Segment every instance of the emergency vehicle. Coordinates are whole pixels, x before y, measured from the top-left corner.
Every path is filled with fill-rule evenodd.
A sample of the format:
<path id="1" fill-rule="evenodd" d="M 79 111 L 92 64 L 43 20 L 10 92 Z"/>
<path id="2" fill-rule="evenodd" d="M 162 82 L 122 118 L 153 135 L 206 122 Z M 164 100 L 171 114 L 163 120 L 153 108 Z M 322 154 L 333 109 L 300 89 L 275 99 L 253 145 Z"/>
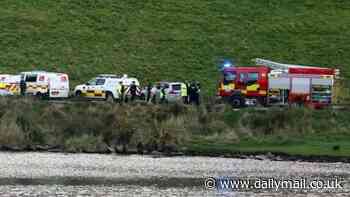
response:
<path id="1" fill-rule="evenodd" d="M 20 93 L 20 75 L 1 74 L 0 74 L 0 95 L 19 95 Z"/>
<path id="2" fill-rule="evenodd" d="M 39 97 L 58 98 L 68 98 L 69 94 L 69 79 L 67 74 L 63 73 L 58 73 L 42 71 L 31 71 L 27 72 L 22 72 L 21 75 L 21 81 L 25 82 L 26 88 L 25 93 L 30 95 L 34 95 Z"/>
<path id="3" fill-rule="evenodd" d="M 228 66 L 222 70 L 222 78 L 219 83 L 218 96 L 230 102 L 233 106 L 238 107 L 249 105 L 255 106 L 260 104 L 264 106 L 276 104 L 281 105 L 289 104 L 290 105 L 305 105 L 317 108 L 329 105 L 332 103 L 334 81 L 339 75 L 339 70 L 330 68 L 313 67 L 307 66 L 283 64 L 258 58 L 253 60 L 260 66 L 248 67 L 238 67 Z"/>
<path id="4" fill-rule="evenodd" d="M 131 78 L 126 75 L 121 76 L 113 74 L 101 74 L 93 78 L 89 81 L 87 83 L 76 86 L 74 90 L 74 95 L 77 97 L 81 97 L 89 99 L 101 99 L 109 101 L 113 101 L 119 99 L 120 97 L 119 93 L 118 92 L 118 88 L 120 85 L 120 81 L 125 87 L 125 91 L 127 91 L 128 87 L 134 82 L 136 86 L 140 85 L 139 81 L 135 78 Z"/>
<path id="5" fill-rule="evenodd" d="M 157 94 L 160 94 L 162 88 L 165 87 L 165 92 L 167 101 L 172 102 L 178 101 L 182 99 L 181 94 L 181 87 L 182 83 L 180 82 L 170 82 L 162 81 L 156 83 L 155 86 L 157 89 Z"/>

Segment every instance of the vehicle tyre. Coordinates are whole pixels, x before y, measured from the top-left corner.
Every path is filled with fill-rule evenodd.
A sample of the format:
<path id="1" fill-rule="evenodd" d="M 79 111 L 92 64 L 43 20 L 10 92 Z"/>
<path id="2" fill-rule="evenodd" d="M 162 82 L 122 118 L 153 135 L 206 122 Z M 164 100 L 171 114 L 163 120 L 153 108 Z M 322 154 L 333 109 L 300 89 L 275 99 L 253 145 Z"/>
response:
<path id="1" fill-rule="evenodd" d="M 36 96 L 37 99 L 42 100 L 43 100 L 44 96 L 41 92 L 37 92 L 35 96 Z"/>
<path id="2" fill-rule="evenodd" d="M 232 96 L 231 96 L 229 101 L 232 106 L 232 107 L 236 108 L 240 108 L 245 106 L 245 99 L 243 95 L 239 92 L 235 92 L 237 93 L 232 94 Z"/>
<path id="3" fill-rule="evenodd" d="M 232 97 L 230 102 L 231 102 L 232 107 L 237 108 L 243 107 L 244 105 L 244 100 L 243 98 L 238 96 L 233 96 L 235 97 Z"/>
<path id="4" fill-rule="evenodd" d="M 262 97 L 262 98 L 257 99 L 258 103 L 257 102 L 258 106 L 263 107 L 267 107 L 267 98 Z"/>
<path id="5" fill-rule="evenodd" d="M 106 101 L 112 103 L 114 102 L 114 98 L 112 94 L 113 93 L 107 92 L 106 95 Z"/>
<path id="6" fill-rule="evenodd" d="M 80 91 L 76 91 L 75 96 L 75 97 L 80 98 L 82 97 L 82 92 Z"/>

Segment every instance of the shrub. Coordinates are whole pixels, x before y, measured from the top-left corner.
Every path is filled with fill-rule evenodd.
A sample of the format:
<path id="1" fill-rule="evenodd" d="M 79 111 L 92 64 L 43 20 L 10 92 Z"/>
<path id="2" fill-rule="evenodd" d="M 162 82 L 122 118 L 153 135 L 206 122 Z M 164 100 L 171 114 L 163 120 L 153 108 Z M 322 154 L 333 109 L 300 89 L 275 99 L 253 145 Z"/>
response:
<path id="1" fill-rule="evenodd" d="M 103 141 L 101 136 L 96 136 L 85 134 L 81 136 L 74 136 L 66 140 L 64 144 L 65 151 L 70 152 L 106 152 L 106 145 Z"/>
<path id="2" fill-rule="evenodd" d="M 205 130 L 207 130 L 207 134 L 220 133 L 218 134 L 223 133 L 229 130 L 229 128 L 227 124 L 223 121 L 219 120 L 214 120 L 216 121 L 211 121 L 208 125 L 207 129 Z"/>
<path id="3" fill-rule="evenodd" d="M 26 139 L 26 135 L 21 128 L 16 122 L 16 115 L 12 114 L 8 112 L 1 118 L 0 123 L 0 145 L 4 145 L 17 146 L 23 147 L 27 143 Z"/>

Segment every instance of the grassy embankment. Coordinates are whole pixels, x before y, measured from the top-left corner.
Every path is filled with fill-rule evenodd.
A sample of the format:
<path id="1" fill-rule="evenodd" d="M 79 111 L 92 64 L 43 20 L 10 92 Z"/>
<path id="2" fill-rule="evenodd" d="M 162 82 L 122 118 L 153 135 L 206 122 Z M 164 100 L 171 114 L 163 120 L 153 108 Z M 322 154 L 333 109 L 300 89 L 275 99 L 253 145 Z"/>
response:
<path id="1" fill-rule="evenodd" d="M 123 145 L 129 150 L 135 150 L 141 141 L 145 151 L 182 151 L 189 154 L 212 155 L 220 155 L 237 153 L 266 152 L 275 152 L 293 155 L 317 156 L 321 155 L 334 156 L 350 156 L 350 124 L 348 120 L 350 112 L 346 111 L 295 109 L 286 110 L 274 109 L 267 111 L 258 111 L 251 109 L 236 111 L 221 105 L 210 105 L 197 108 L 178 104 L 162 106 L 151 106 L 142 104 L 121 106 L 105 103 L 84 103 L 56 104 L 28 99 L 14 99 L 0 98 L 0 144 L 3 148 L 15 147 L 19 150 L 39 150 L 43 147 L 54 147 L 62 151 L 71 152 L 108 152 L 116 147 L 121 152 Z"/>
<path id="2" fill-rule="evenodd" d="M 254 0 L 222 0 L 218 1 L 200 0 L 175 0 L 151 1 L 129 0 L 118 1 L 108 0 L 77 0 L 73 1 L 61 0 L 54 1 L 34 0 L 21 1 L 3 0 L 0 7 L 0 73 L 16 73 L 23 70 L 42 69 L 69 73 L 73 86 L 86 80 L 98 73 L 127 73 L 138 77 L 143 81 L 194 79 L 200 81 L 207 95 L 213 95 L 218 77 L 216 67 L 217 60 L 223 57 L 233 57 L 240 65 L 251 65 L 250 58 L 263 57 L 281 62 L 338 67 L 347 80 L 350 76 L 350 60 L 348 51 L 350 50 L 350 1 L 338 0 L 309 0 L 305 1 L 285 0 L 258 1 Z M 21 100 L 1 100 L 1 144 L 12 144 L 20 146 L 39 144 L 60 145 L 66 150 L 73 151 L 104 149 L 104 144 L 111 143 L 110 139 L 129 140 L 133 145 L 140 139 L 145 142 L 157 141 L 178 144 L 200 152 L 251 151 L 260 150 L 286 152 L 293 154 L 306 154 L 349 155 L 349 111 L 312 111 L 301 109 L 283 111 L 253 112 L 249 110 L 216 112 L 183 108 L 179 116 L 174 115 L 173 107 L 121 107 L 96 104 L 86 104 L 58 105 Z M 345 103 L 349 101 L 349 91 L 343 93 Z M 136 112 L 137 116 L 130 115 L 132 110 Z M 134 131 L 130 140 L 129 131 Z M 349 79 L 344 86 L 349 87 Z"/>
<path id="3" fill-rule="evenodd" d="M 109 0 L 77 0 L 73 1 L 59 0 L 55 1 L 35 0 L 20 1 L 2 0 L 0 8 L 0 72 L 10 72 L 15 73 L 23 70 L 40 69 L 68 72 L 74 85 L 83 82 L 99 73 L 127 73 L 138 77 L 143 81 L 196 79 L 203 83 L 203 90 L 209 95 L 213 95 L 218 77 L 215 65 L 221 57 L 231 57 L 242 65 L 251 65 L 250 58 L 261 57 L 288 63 L 327 66 L 340 68 L 344 77 L 350 77 L 350 60 L 348 51 L 350 50 L 350 2 L 342 0 L 310 0 L 304 1 L 284 0 L 257 1 L 253 0 L 222 0 L 218 1 L 204 0 L 172 0 L 154 1 L 126 0 L 117 1 Z"/>

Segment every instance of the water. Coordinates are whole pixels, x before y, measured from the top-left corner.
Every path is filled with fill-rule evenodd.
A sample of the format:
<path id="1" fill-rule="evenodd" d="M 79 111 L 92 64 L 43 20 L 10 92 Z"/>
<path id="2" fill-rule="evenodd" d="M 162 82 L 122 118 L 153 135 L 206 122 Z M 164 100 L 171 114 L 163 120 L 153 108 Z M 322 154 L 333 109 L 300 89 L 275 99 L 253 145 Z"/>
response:
<path id="1" fill-rule="evenodd" d="M 124 156 L 89 154 L 28 153 L 27 153 L 0 153 L 0 197 L 15 196 L 152 196 L 350 196 L 350 164 L 338 163 L 315 163 L 301 162 L 267 161 L 201 157 L 188 157 L 154 158 L 150 156 Z M 332 193 L 323 193 L 319 190 L 315 190 L 310 193 L 305 193 L 310 190 L 281 190 L 277 191 L 253 189 L 239 192 L 219 192 L 205 189 L 204 180 L 209 177 L 227 177 L 227 176 L 239 178 L 271 178 L 280 179 L 301 177 L 309 179 L 332 179 L 336 177 L 342 180 L 344 188 L 331 190 Z"/>

